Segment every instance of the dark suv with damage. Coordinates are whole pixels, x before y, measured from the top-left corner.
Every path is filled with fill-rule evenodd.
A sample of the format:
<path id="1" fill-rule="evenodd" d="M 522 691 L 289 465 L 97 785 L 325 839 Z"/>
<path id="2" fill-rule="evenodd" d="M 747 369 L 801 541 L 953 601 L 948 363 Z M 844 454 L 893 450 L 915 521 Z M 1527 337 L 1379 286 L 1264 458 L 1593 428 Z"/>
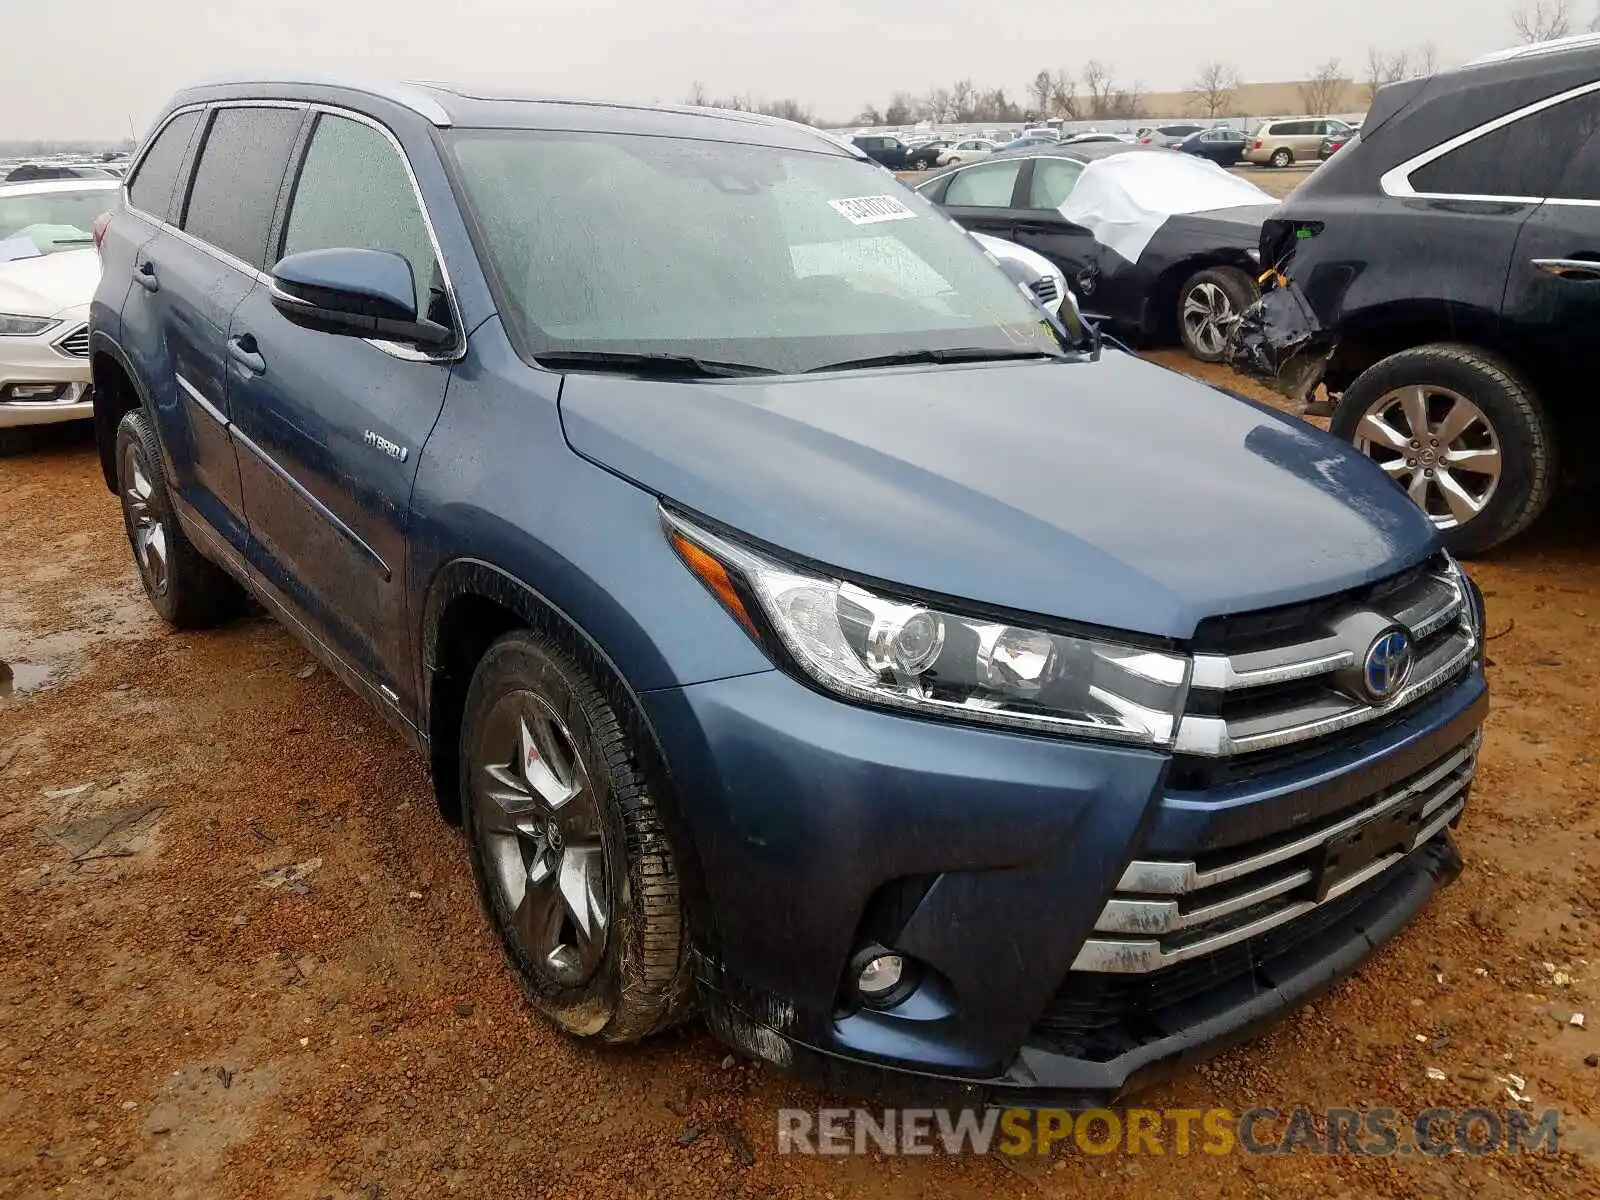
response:
<path id="1" fill-rule="evenodd" d="M 966 1099 L 1101 1099 L 1257 1027 L 1350 971 L 1458 869 L 1449 830 L 1465 809 L 1486 709 L 1480 597 L 1422 517 L 1364 457 L 1312 427 L 1068 333 L 937 208 L 834 139 L 764 116 L 280 79 L 186 90 L 164 112 L 105 228 L 91 338 L 98 444 L 145 590 L 161 616 L 185 629 L 224 620 L 248 591 L 429 759 L 442 813 L 462 822 L 483 908 L 532 1004 L 575 1037 L 630 1042 L 699 1010 L 730 1043 L 781 1066 Z"/>
<path id="2" fill-rule="evenodd" d="M 1235 365 L 1309 404 L 1320 383 L 1329 397 L 1316 402 L 1337 435 L 1352 441 L 1427 512 L 1454 552 L 1484 552 L 1523 531 L 1547 505 L 1568 450 L 1573 471 L 1582 463 L 1576 449 L 1600 433 L 1592 392 L 1600 363 L 1600 36 L 1586 36 L 1499 53 L 1455 71 L 1391 85 L 1379 91 L 1360 133 L 1295 191 L 1263 228 L 1261 251 L 1268 291 L 1240 325 L 1232 350 Z"/>

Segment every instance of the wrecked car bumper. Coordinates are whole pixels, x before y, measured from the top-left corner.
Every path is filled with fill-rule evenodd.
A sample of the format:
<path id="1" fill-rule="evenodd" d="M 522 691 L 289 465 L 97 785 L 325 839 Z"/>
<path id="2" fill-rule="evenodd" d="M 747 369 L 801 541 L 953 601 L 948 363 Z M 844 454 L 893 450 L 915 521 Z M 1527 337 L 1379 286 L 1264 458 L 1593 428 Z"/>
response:
<path id="1" fill-rule="evenodd" d="M 1469 788 L 1487 696 L 1477 669 L 1392 726 L 1271 770 L 1197 784 L 1170 755 L 918 720 L 842 705 L 775 671 L 647 694 L 642 698 L 667 755 L 707 891 L 697 937 L 701 1009 L 721 1039 L 776 1066 L 858 1095 L 917 1096 L 945 1104 L 1100 1104 L 1246 1036 L 1353 970 L 1374 947 L 1405 924 L 1460 865 L 1448 836 Z M 1153 939 L 1137 931 L 1152 897 L 1137 872 L 1244 862 L 1304 841 L 1271 881 L 1282 890 L 1256 904 L 1234 903 L 1248 888 L 1170 896 L 1193 926 Z M 1407 787 L 1434 798 L 1405 852 L 1317 899 L 1310 876 L 1339 854 L 1340 822 L 1353 829 Z M 902 956 L 911 984 L 891 1007 L 871 1007 L 856 990 L 857 966 L 869 946 Z M 1218 904 L 1234 904 L 1226 920 L 1210 921 Z"/>
<path id="2" fill-rule="evenodd" d="M 1337 348 L 1337 337 L 1323 327 L 1301 289 L 1290 280 L 1268 291 L 1244 313 L 1228 343 L 1227 362 L 1238 372 L 1276 389 L 1297 403 L 1302 414 L 1327 415 L 1313 397 Z"/>

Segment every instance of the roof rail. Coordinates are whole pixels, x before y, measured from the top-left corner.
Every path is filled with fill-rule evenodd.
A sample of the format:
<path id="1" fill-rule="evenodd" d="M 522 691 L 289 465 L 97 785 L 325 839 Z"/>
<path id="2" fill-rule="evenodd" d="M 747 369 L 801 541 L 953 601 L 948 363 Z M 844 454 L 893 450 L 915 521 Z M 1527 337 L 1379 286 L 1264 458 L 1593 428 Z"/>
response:
<path id="1" fill-rule="evenodd" d="M 1465 65 L 1470 67 L 1508 61 L 1600 45 L 1600 32 L 1588 32 L 1552 40 L 1516 46 L 1487 54 L 1470 61 Z"/>
<path id="2" fill-rule="evenodd" d="M 386 100 L 413 111 L 437 127 L 448 128 L 453 122 L 448 112 L 426 88 L 399 82 L 375 80 L 354 80 L 333 75 L 293 74 L 266 75 L 261 73 L 248 73 L 209 79 L 193 86 L 197 88 L 250 85 L 262 86 L 285 85 L 323 86 L 343 88 Z"/>

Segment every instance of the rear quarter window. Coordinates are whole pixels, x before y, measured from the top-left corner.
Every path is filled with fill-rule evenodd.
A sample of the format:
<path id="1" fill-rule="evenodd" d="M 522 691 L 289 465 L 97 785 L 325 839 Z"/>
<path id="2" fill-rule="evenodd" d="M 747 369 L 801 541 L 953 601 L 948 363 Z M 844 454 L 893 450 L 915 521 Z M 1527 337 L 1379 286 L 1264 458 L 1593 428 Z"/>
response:
<path id="1" fill-rule="evenodd" d="M 1600 125 L 1600 93 L 1591 93 L 1527 116 L 1478 137 L 1409 173 L 1411 188 L 1420 194 L 1544 198 L 1553 193 L 1567 168 Z"/>
<path id="2" fill-rule="evenodd" d="M 130 202 L 135 207 L 164 221 L 168 219 L 177 180 L 189 146 L 202 115 L 200 110 L 175 115 L 158 133 L 127 185 Z"/>

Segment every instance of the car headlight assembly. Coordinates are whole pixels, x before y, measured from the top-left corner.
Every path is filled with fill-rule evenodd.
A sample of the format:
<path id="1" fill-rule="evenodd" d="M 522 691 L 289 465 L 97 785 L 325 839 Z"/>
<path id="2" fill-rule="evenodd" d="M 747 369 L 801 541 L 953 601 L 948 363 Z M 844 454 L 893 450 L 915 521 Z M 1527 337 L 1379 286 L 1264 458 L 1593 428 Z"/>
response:
<path id="1" fill-rule="evenodd" d="M 676 552 L 728 611 L 783 666 L 796 668 L 811 684 L 852 701 L 953 719 L 1154 747 L 1170 747 L 1182 712 L 1191 668 L 1183 654 L 1016 624 L 876 591 L 849 581 L 784 562 L 663 511 L 667 535 Z"/>
<path id="2" fill-rule="evenodd" d="M 23 315 L 0 313 L 0 336 L 27 337 L 43 333 L 59 323 L 54 319 Z"/>

